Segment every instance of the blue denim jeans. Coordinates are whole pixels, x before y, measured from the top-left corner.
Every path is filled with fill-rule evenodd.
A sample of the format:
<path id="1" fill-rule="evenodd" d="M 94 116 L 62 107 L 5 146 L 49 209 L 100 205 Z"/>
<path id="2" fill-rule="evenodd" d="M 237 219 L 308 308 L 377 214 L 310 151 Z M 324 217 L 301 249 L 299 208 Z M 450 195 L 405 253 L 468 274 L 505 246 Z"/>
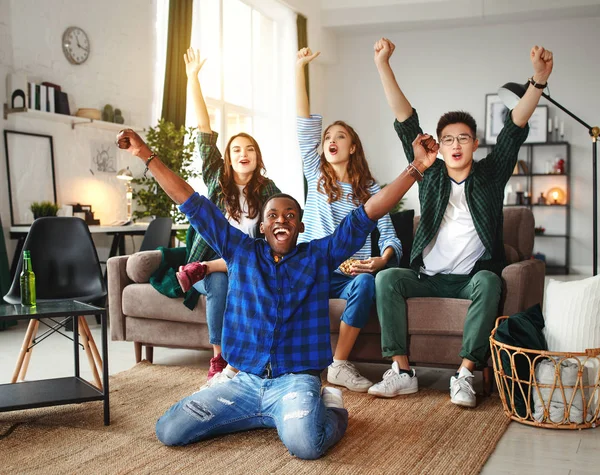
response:
<path id="1" fill-rule="evenodd" d="M 221 340 L 225 307 L 228 288 L 228 274 L 221 272 L 215 272 L 207 275 L 203 280 L 195 283 L 193 287 L 200 293 L 206 296 L 206 317 L 209 335 L 209 343 L 213 345 L 221 345 Z"/>
<path id="2" fill-rule="evenodd" d="M 333 272 L 330 284 L 330 298 L 338 298 L 347 300 L 345 309 L 340 319 L 352 327 L 363 328 L 367 323 L 371 308 L 375 302 L 375 277 L 371 274 L 360 274 L 354 277 L 345 275 L 338 272 Z"/>
<path id="3" fill-rule="evenodd" d="M 156 422 L 156 436 L 165 445 L 185 445 L 220 435 L 253 429 L 276 428 L 280 438 L 291 454 L 302 459 L 317 459 L 341 439 L 347 429 L 348 413 L 346 409 L 325 407 L 321 397 L 321 382 L 319 377 L 307 374 L 287 374 L 271 379 L 265 379 L 249 373 L 240 372 L 233 379 L 192 394 L 175 404 Z"/>

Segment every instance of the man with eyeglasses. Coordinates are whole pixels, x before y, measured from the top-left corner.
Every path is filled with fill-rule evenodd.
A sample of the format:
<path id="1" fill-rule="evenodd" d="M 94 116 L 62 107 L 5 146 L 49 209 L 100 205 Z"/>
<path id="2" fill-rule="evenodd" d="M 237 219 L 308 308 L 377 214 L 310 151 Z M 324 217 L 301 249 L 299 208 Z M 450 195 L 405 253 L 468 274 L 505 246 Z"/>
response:
<path id="1" fill-rule="evenodd" d="M 501 273 L 505 263 L 503 240 L 503 209 L 504 189 L 517 162 L 519 149 L 529 134 L 528 122 L 537 105 L 553 67 L 552 52 L 534 45 L 530 54 L 534 72 L 525 95 L 507 117 L 496 144 L 487 157 L 477 162 L 473 162 L 473 155 L 479 144 L 476 135 L 476 122 L 470 114 L 462 111 L 448 112 L 439 119 L 436 131 L 443 160 L 439 159 L 425 172 L 419 186 L 421 217 L 412 248 L 410 269 L 395 268 L 382 271 L 376 276 L 376 303 L 382 331 L 382 355 L 393 359 L 392 368 L 385 373 L 382 380 L 367 391 L 374 396 L 389 397 L 417 392 L 418 388 L 416 372 L 410 368 L 407 353 L 406 299 L 412 297 L 440 297 L 468 299 L 472 301 L 467 313 L 460 356 L 463 362 L 450 382 L 451 402 L 463 407 L 475 407 L 476 401 L 473 385 L 473 371 L 486 365 L 490 355 L 489 336 L 497 316 L 502 287 Z M 395 45 L 383 37 L 374 46 L 374 58 L 388 102 L 396 117 L 394 126 L 410 164 L 413 160 L 412 141 L 422 132 L 417 114 L 399 87 L 389 63 Z M 432 140 L 421 145 L 428 150 L 438 145 Z"/>

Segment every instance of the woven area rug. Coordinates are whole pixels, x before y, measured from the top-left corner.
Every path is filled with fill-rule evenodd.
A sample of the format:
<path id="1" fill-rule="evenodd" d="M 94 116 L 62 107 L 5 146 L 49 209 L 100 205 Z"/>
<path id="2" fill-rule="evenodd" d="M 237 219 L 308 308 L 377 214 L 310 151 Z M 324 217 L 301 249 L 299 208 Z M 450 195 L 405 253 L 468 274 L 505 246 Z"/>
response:
<path id="1" fill-rule="evenodd" d="M 129 370 L 111 377 L 111 426 L 103 426 L 102 403 L 98 402 L 14 412 L 0 413 L 0 452 L 2 460 L 1 473 L 37 474 L 58 473 L 64 474 L 215 473 L 247 474 L 262 473 L 291 474 L 389 474 L 416 473 L 439 474 L 474 474 L 479 472 L 509 424 L 497 397 L 483 398 L 475 410 L 466 410 L 450 404 L 448 393 L 425 389 L 413 395 L 386 400 L 344 390 L 344 401 L 350 415 L 349 427 L 343 439 L 318 461 L 303 461 L 290 456 L 274 430 L 262 430 L 233 434 L 179 448 L 166 447 L 159 443 L 154 434 L 155 422 L 172 403 L 196 390 L 207 372 L 196 368 L 153 365 L 143 362 Z"/>

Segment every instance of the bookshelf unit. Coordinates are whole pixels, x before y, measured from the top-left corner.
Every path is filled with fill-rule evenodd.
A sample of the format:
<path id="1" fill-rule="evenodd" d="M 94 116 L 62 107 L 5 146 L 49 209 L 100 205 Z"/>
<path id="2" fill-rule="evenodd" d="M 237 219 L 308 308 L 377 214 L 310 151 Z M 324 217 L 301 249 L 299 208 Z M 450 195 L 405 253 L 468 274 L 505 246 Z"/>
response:
<path id="1" fill-rule="evenodd" d="M 531 209 L 534 215 L 536 228 L 541 227 L 546 228 L 544 233 L 536 231 L 533 254 L 542 253 L 546 256 L 546 275 L 553 275 L 559 274 L 564 275 L 569 274 L 570 262 L 570 219 L 571 208 L 570 179 L 569 173 L 570 161 L 570 146 L 569 142 L 561 142 L 526 143 L 522 145 L 519 154 L 519 161 L 524 163 L 526 167 L 526 173 L 518 165 L 519 173 L 512 175 L 507 185 L 507 190 L 513 189 L 506 197 L 504 206 L 523 206 Z M 560 188 L 565 193 L 565 204 L 552 204 L 552 197 L 547 196 L 549 190 L 554 187 Z M 564 173 L 552 173 L 552 167 L 560 157 L 565 160 Z M 530 202 L 525 201 L 521 204 L 516 202 L 516 191 L 529 192 Z M 547 204 L 539 204 L 538 200 L 542 192 L 545 196 Z M 482 145 L 487 154 L 493 145 Z"/>

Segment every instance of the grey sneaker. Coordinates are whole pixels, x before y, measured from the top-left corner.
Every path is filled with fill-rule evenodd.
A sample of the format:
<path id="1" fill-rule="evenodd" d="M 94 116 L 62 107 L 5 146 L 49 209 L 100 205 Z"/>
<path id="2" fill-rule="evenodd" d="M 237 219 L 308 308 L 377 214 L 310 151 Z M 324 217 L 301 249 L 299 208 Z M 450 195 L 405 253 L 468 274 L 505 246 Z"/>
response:
<path id="1" fill-rule="evenodd" d="M 418 381 L 415 370 L 413 368 L 410 373 L 400 373 L 400 371 L 398 363 L 394 361 L 391 368 L 384 373 L 382 381 L 372 386 L 368 389 L 368 393 L 375 396 L 391 398 L 400 395 L 404 395 L 416 393 L 418 390 Z"/>
<path id="2" fill-rule="evenodd" d="M 466 367 L 461 367 L 458 376 L 452 376 L 450 382 L 450 390 L 451 402 L 457 405 L 465 407 L 476 407 L 476 393 L 473 387 L 473 382 L 474 376 Z"/>
<path id="3" fill-rule="evenodd" d="M 344 407 L 342 393 L 342 391 L 336 388 L 330 387 L 324 387 L 322 390 L 322 396 L 323 402 L 326 407 L 337 408 L 343 409 Z"/>
<path id="4" fill-rule="evenodd" d="M 360 392 L 366 392 L 372 384 L 372 382 L 361 375 L 352 363 L 347 361 L 343 363 L 333 363 L 328 367 L 327 376 L 327 381 L 331 384 L 343 386 L 353 391 Z"/>

